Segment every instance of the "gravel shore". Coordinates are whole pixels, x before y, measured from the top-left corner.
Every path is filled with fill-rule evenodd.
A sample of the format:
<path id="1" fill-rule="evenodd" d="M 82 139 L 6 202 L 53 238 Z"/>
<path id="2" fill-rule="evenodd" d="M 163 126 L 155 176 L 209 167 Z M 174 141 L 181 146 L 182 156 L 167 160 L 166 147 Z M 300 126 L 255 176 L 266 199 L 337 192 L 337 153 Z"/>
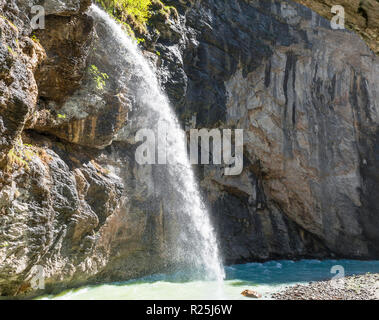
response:
<path id="1" fill-rule="evenodd" d="M 283 291 L 273 294 L 272 298 L 279 300 L 379 300 L 379 274 L 372 274 L 368 273 L 368 274 L 356 276 L 350 276 L 336 282 L 332 280 L 316 282 L 313 282 L 306 285 L 297 285 L 285 288 Z"/>

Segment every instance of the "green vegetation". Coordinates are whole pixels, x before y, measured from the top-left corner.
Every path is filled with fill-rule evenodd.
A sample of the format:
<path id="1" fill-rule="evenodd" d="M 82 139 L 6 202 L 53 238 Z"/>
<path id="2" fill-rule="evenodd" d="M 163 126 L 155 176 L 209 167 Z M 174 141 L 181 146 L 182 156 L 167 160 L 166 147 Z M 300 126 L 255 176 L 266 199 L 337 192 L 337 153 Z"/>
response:
<path id="1" fill-rule="evenodd" d="M 146 42 L 145 41 L 145 39 L 143 38 L 138 38 L 136 39 L 138 44 Z"/>
<path id="2" fill-rule="evenodd" d="M 146 34 L 146 24 L 149 18 L 151 13 L 149 9 L 151 4 L 151 0 L 96 0 L 107 12 L 113 16 L 120 22 L 124 24 L 125 23 L 129 25 L 140 34 Z"/>
<path id="3" fill-rule="evenodd" d="M 31 37 L 31 38 L 34 42 L 39 43 L 39 39 L 37 38 L 35 34 L 34 33 Z"/>
<path id="4" fill-rule="evenodd" d="M 118 11 L 122 15 L 130 15 L 134 17 L 138 22 L 142 24 L 147 22 L 150 15 L 149 8 L 151 4 L 151 0 L 97 0 L 102 6 L 113 14 Z"/>
<path id="5" fill-rule="evenodd" d="M 16 145 L 8 152 L 7 159 L 7 164 L 6 171 L 10 173 L 13 169 L 15 164 L 16 165 L 20 168 L 25 168 L 26 170 L 30 170 L 29 169 L 27 161 L 30 161 L 35 154 L 31 148 L 27 145 L 23 145 L 22 141 L 21 140 L 16 143 Z"/>
<path id="6" fill-rule="evenodd" d="M 179 16 L 177 9 L 173 6 L 167 6 L 163 4 L 160 0 L 152 0 L 151 4 L 150 9 L 152 13 L 152 18 L 156 17 L 161 20 L 166 20 L 172 17 L 177 20 Z"/>
<path id="7" fill-rule="evenodd" d="M 120 23 L 124 25 L 128 34 L 140 43 L 145 42 L 140 38 L 136 39 L 134 32 L 142 36 L 147 34 L 147 25 L 149 24 L 158 17 L 162 20 L 166 20 L 170 18 L 171 15 L 174 19 L 178 19 L 178 13 L 175 7 L 170 6 L 166 6 L 159 0 L 94 0 L 99 4 Z"/>
<path id="8" fill-rule="evenodd" d="M 0 248 L 2 248 L 9 247 L 9 243 L 6 241 L 4 242 L 1 244 L 0 243 Z"/>
<path id="9" fill-rule="evenodd" d="M 106 80 L 110 79 L 109 78 L 109 76 L 105 73 L 100 72 L 98 68 L 94 65 L 91 65 L 89 69 L 90 72 L 93 77 L 93 79 L 96 83 L 97 89 L 102 90 L 105 88 L 106 84 Z M 59 118 L 59 115 L 58 116 Z"/>
<path id="10" fill-rule="evenodd" d="M 9 46 L 7 46 L 7 48 L 9 52 L 11 55 L 15 55 L 15 54 L 11 47 Z"/>
<path id="11" fill-rule="evenodd" d="M 11 150 L 7 153 L 7 161 L 6 172 L 11 172 L 15 169 L 23 168 L 28 171 L 30 170 L 28 163 L 35 157 L 39 157 L 40 160 L 46 163 L 50 162 L 52 158 L 48 155 L 44 149 L 30 144 L 23 144 L 23 143 L 20 137 Z"/>

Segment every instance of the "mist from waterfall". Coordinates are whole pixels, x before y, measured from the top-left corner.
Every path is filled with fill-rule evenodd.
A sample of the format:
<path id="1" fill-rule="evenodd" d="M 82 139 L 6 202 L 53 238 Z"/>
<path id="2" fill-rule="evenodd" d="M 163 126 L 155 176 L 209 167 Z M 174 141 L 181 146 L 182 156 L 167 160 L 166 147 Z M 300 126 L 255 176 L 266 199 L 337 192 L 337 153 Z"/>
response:
<path id="1" fill-rule="evenodd" d="M 153 68 L 138 48 L 136 43 L 123 31 L 122 27 L 107 14 L 96 6 L 92 5 L 88 12 L 97 22 L 102 24 L 119 48 L 118 55 L 122 55 L 128 62 L 126 66 L 120 65 L 119 68 L 132 68 L 133 78 L 133 94 L 139 109 L 143 108 L 144 118 L 138 125 L 156 131 L 158 122 L 165 125 L 168 129 L 167 142 L 165 137 L 158 136 L 158 143 L 167 143 L 167 165 L 157 165 L 155 179 L 158 179 L 159 197 L 163 203 L 163 209 L 171 214 L 176 227 L 177 237 L 172 243 L 168 257 L 175 263 L 185 266 L 195 274 L 206 280 L 215 280 L 222 281 L 225 275 L 221 261 L 215 234 L 206 208 L 201 198 L 195 176 L 189 161 L 186 146 L 186 136 L 166 96 L 162 91 Z"/>

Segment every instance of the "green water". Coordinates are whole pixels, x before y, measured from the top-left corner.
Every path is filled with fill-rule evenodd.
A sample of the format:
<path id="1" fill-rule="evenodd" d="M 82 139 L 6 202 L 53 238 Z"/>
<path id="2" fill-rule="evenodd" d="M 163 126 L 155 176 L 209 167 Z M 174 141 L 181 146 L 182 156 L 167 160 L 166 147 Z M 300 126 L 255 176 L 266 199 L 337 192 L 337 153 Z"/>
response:
<path id="1" fill-rule="evenodd" d="M 339 265 L 343 267 L 346 275 L 361 274 L 369 272 L 374 273 L 379 273 L 379 261 L 329 260 L 322 261 L 316 260 L 309 260 L 287 261 L 272 261 L 264 263 L 250 263 L 225 267 L 226 279 L 223 283 L 200 281 L 183 281 L 184 276 L 179 273 L 172 275 L 161 274 L 124 282 L 85 287 L 79 289 L 66 291 L 56 296 L 50 296 L 40 297 L 44 299 L 68 299 L 79 300 L 84 299 L 89 300 L 93 299 L 158 300 L 185 299 L 192 300 L 229 299 L 233 300 L 242 299 L 249 299 L 242 296 L 241 292 L 246 289 L 253 289 L 263 294 L 263 299 L 270 299 L 271 294 L 291 285 L 313 281 L 331 279 L 335 274 L 330 273 L 332 266 Z"/>

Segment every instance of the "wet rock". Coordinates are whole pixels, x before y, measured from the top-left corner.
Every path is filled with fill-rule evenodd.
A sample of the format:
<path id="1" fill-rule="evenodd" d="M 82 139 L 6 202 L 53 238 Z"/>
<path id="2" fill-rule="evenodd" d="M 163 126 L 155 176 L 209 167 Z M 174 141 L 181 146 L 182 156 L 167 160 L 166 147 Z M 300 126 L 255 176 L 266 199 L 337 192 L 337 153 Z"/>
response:
<path id="1" fill-rule="evenodd" d="M 246 297 L 251 298 L 253 298 L 258 299 L 262 297 L 263 296 L 259 293 L 255 291 L 251 290 L 244 290 L 241 294 Z"/>

